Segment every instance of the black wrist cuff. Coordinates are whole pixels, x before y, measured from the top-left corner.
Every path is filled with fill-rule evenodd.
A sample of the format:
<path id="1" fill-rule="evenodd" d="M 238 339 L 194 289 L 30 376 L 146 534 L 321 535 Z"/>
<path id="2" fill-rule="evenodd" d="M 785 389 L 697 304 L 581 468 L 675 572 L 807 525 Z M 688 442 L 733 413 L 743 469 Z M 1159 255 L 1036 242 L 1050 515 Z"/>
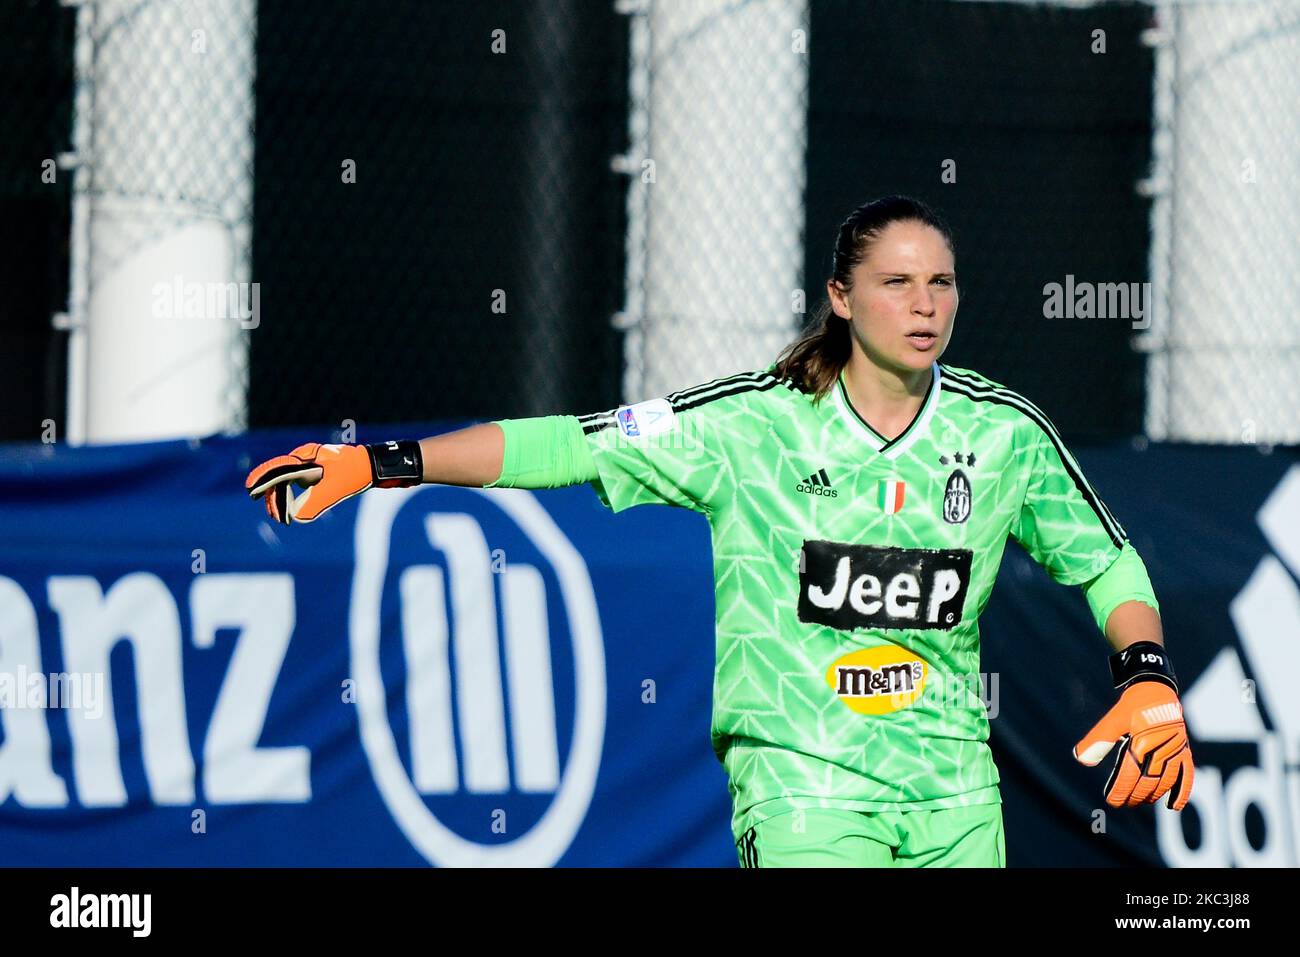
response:
<path id="1" fill-rule="evenodd" d="M 1142 641 L 1133 644 L 1110 656 L 1109 661 L 1112 678 L 1116 690 L 1120 690 L 1137 681 L 1153 680 L 1168 684 L 1177 694 L 1179 686 L 1170 661 L 1164 648 L 1158 642 Z"/>
<path id="2" fill-rule="evenodd" d="M 420 484 L 423 480 L 423 465 L 420 444 L 416 439 L 370 444 L 365 446 L 370 458 L 375 485 L 390 483 L 409 485 Z"/>

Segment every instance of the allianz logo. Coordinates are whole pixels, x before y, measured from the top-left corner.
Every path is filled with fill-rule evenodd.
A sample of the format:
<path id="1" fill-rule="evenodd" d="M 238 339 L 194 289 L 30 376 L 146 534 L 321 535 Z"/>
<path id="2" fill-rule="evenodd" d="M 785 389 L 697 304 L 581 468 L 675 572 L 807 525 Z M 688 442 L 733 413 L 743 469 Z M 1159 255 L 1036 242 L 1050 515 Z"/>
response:
<path id="1" fill-rule="evenodd" d="M 1189 846 L 1179 814 L 1161 804 L 1156 807 L 1157 836 L 1160 853 L 1169 866 L 1208 867 L 1246 866 L 1293 867 L 1300 865 L 1300 696 L 1295 691 L 1300 672 L 1300 512 L 1300 466 L 1292 466 L 1261 508 L 1256 519 L 1274 554 L 1263 557 L 1241 591 L 1233 599 L 1228 609 L 1240 640 L 1240 649 L 1225 647 L 1181 698 L 1188 726 L 1195 742 L 1255 743 L 1258 748 L 1258 762 L 1226 773 L 1219 768 L 1198 763 L 1190 804 L 1200 821 L 1201 839 L 1196 847 Z M 1246 830 L 1247 811 L 1254 806 L 1265 827 L 1262 846 L 1253 847 Z M 1266 727 L 1260 703 L 1265 706 L 1272 727 Z"/>
<path id="2" fill-rule="evenodd" d="M 456 659 L 458 719 L 466 761 L 461 771 L 466 791 L 503 792 L 510 786 L 494 608 L 484 597 L 493 595 L 490 552 L 478 522 L 468 514 L 430 513 L 423 518 L 428 544 L 445 554 L 450 580 L 449 602 L 456 625 L 448 635 L 444 618 L 429 614 L 429 602 L 440 608 L 444 585 L 439 567 L 410 566 L 399 577 L 412 735 L 412 775 L 407 775 L 389 722 L 380 667 L 380 608 L 393 524 L 406 502 L 429 489 L 416 486 L 362 497 L 357 519 L 349 630 L 362 745 L 384 802 L 410 843 L 432 863 L 445 866 L 550 866 L 560 859 L 581 826 L 594 792 L 605 732 L 606 670 L 597 601 L 584 559 L 533 495 L 525 489 L 466 489 L 490 500 L 527 537 L 555 573 L 572 644 L 574 701 L 573 737 L 565 767 L 558 767 L 545 586 L 538 568 L 511 563 L 500 577 L 507 669 L 507 687 L 518 789 L 555 795 L 540 819 L 525 833 L 504 844 L 486 845 L 464 838 L 441 823 L 421 798 L 422 793 L 445 793 L 457 786 L 446 662 Z"/>
<path id="3" fill-rule="evenodd" d="M 421 517 L 425 539 L 446 564 L 411 564 L 389 571 L 390 537 L 398 512 L 430 489 L 417 487 L 361 497 L 355 529 L 355 562 L 348 618 L 334 633 L 300 638 L 349 641 L 361 742 L 380 793 L 403 835 L 432 863 L 457 866 L 551 866 L 563 855 L 584 819 L 595 787 L 605 729 L 605 661 L 596 601 L 585 561 L 531 493 L 521 489 L 469 489 L 503 512 L 549 564 L 559 584 L 559 595 L 549 594 L 541 568 L 512 562 L 496 572 L 482 526 L 472 513 L 429 511 Z M 172 806 L 310 802 L 311 752 L 307 746 L 258 746 L 296 622 L 295 578 L 282 572 L 196 574 L 184 598 L 175 597 L 160 575 L 136 570 L 103 587 L 93 575 L 48 576 L 44 598 L 57 617 L 63 666 L 76 674 L 108 675 L 110 654 L 123 641 L 131 646 L 139 720 L 139 746 L 151 803 Z M 111 681 L 104 681 L 101 707 L 65 709 L 72 753 L 70 783 L 54 770 L 47 708 L 0 708 L 0 804 L 11 797 L 23 807 L 57 809 L 76 805 L 95 809 L 127 806 Z M 485 845 L 466 839 L 436 820 L 422 796 L 512 792 L 554 794 L 549 807 L 531 828 L 504 842 Z M 205 761 L 197 775 L 188 726 L 182 659 L 211 652 L 221 628 L 239 632 L 201 741 Z M 17 582 L 0 575 L 0 672 L 41 674 L 42 664 L 35 603 Z M 381 602 L 385 581 L 397 573 L 410 753 L 409 774 L 389 721 L 388 694 L 380 668 Z M 568 624 L 574 665 L 575 713 L 568 759 L 561 768 L 548 621 L 555 601 Z M 181 615 L 187 613 L 192 650 L 183 648 Z M 340 688 L 321 689 L 339 702 Z"/>

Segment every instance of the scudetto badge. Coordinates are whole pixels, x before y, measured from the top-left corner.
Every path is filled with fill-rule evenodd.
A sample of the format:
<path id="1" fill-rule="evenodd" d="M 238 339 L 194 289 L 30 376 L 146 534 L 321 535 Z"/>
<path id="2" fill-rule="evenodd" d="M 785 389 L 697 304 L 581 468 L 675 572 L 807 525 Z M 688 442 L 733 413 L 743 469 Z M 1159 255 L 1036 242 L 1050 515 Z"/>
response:
<path id="1" fill-rule="evenodd" d="M 957 469 L 952 472 L 947 481 L 944 495 L 942 512 L 944 520 L 951 524 L 959 524 L 965 522 L 971 513 L 972 495 L 970 482 L 961 470 Z"/>

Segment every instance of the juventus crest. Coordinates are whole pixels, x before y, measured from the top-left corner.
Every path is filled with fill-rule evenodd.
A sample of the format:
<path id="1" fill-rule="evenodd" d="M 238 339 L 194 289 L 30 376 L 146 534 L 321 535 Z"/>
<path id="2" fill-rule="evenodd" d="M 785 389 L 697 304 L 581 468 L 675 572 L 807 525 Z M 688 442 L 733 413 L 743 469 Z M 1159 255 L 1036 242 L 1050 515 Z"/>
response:
<path id="1" fill-rule="evenodd" d="M 951 524 L 959 524 L 964 522 L 970 517 L 972 502 L 972 493 L 971 484 L 965 473 L 959 467 L 951 473 L 947 481 L 944 494 L 942 513 L 945 521 Z M 956 453 L 954 459 L 958 465 L 965 464 L 972 467 L 975 463 L 975 458 L 973 452 L 964 456 L 960 453 Z M 941 464 L 947 464 L 947 456 L 940 456 Z"/>

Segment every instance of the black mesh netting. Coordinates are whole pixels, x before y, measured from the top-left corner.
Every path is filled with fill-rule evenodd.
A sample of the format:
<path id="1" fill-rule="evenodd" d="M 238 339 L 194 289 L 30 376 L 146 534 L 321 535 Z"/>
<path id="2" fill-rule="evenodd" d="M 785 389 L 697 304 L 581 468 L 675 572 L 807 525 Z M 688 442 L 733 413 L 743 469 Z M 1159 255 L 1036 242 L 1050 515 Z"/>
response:
<path id="1" fill-rule="evenodd" d="M 609 167 L 626 138 L 626 20 L 607 4 L 568 0 L 542 4 L 393 2 L 378 7 L 344 0 L 262 3 L 258 14 L 253 278 L 261 283 L 262 326 L 251 334 L 249 426 L 531 415 L 603 408 L 618 402 L 622 365 L 621 335 L 610 327 L 610 316 L 621 306 L 625 180 Z M 343 183 L 344 162 L 355 162 L 355 183 Z M 494 31 L 503 31 L 505 52 L 493 52 Z"/>

